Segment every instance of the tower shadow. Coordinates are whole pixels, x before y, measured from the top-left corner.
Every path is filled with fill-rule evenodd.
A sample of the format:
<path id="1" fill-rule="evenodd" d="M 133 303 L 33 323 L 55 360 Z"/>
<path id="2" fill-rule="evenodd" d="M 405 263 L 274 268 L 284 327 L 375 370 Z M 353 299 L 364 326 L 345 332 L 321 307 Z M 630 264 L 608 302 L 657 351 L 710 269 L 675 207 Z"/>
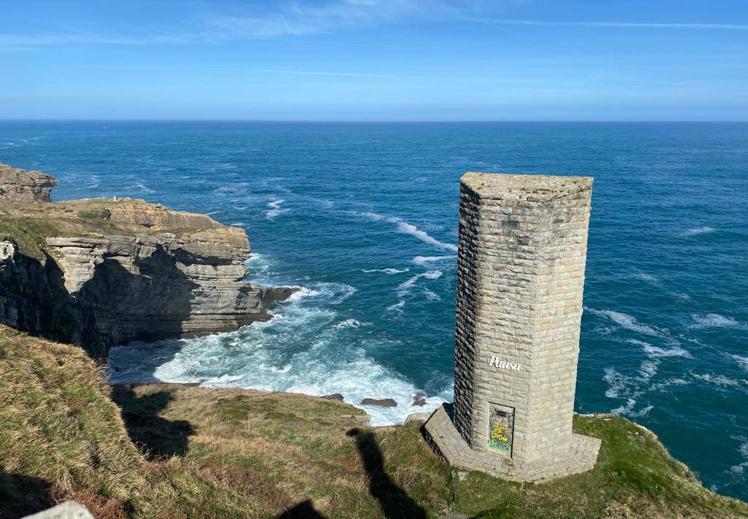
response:
<path id="1" fill-rule="evenodd" d="M 384 466 L 384 458 L 373 433 L 354 428 L 347 432 L 347 436 L 355 438 L 358 451 L 362 461 L 369 480 L 369 492 L 379 503 L 385 517 L 389 519 L 426 519 L 427 515 L 425 510 L 419 505 L 401 488 L 397 485 L 386 472 Z"/>
<path id="2" fill-rule="evenodd" d="M 275 519 L 326 519 L 326 517 L 317 511 L 310 500 L 306 500 L 287 510 Z"/>
<path id="3" fill-rule="evenodd" d="M 112 398 L 120 407 L 127 431 L 130 438 L 149 458 L 154 459 L 175 456 L 184 456 L 188 450 L 189 436 L 194 435 L 194 429 L 190 422 L 182 420 L 171 421 L 158 416 L 159 412 L 165 409 L 174 396 L 166 389 L 141 396 L 137 396 L 130 385 L 117 385 L 112 387 Z"/>
<path id="4" fill-rule="evenodd" d="M 23 475 L 7 473 L 0 464 L 0 519 L 14 519 L 38 512 L 54 506 L 55 502 L 51 494 L 51 482 L 40 478 Z"/>

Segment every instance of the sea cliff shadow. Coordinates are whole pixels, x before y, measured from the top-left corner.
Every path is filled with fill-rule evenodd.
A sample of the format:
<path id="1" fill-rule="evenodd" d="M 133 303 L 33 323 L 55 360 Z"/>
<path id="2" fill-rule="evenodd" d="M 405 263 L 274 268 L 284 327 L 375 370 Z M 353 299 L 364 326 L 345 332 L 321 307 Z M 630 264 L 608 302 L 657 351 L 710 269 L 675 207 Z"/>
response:
<path id="1" fill-rule="evenodd" d="M 173 399 L 171 392 L 166 389 L 159 390 L 155 392 L 138 396 L 131 385 L 117 385 L 112 387 L 112 398 L 120 406 L 127 431 L 130 438 L 149 458 L 156 459 L 174 456 L 184 456 L 188 449 L 189 437 L 194 434 L 194 429 L 190 422 L 182 420 L 168 420 L 157 415 L 164 410 Z"/>
<path id="2" fill-rule="evenodd" d="M 14 519 L 38 512 L 54 506 L 55 502 L 51 495 L 51 483 L 44 479 L 30 476 L 8 473 L 0 465 L 0 519 Z"/>
<path id="3" fill-rule="evenodd" d="M 369 492 L 379 503 L 385 517 L 389 519 L 426 519 L 427 515 L 425 510 L 412 499 L 403 489 L 398 486 L 386 472 L 384 466 L 384 457 L 373 433 L 354 428 L 347 432 L 347 436 L 355 438 L 358 451 L 362 461 L 369 480 Z"/>
<path id="4" fill-rule="evenodd" d="M 113 345 L 140 340 L 148 341 L 183 336 L 183 324 L 190 318 L 197 284 L 178 268 L 178 261 L 196 263 L 200 261 L 186 253 L 171 256 L 159 244 L 148 257 L 134 260 L 138 273 L 130 272 L 115 259 L 107 258 L 95 266 L 93 275 L 72 295 L 65 285 L 65 276 L 55 259 L 48 255 L 44 258 L 35 258 L 16 251 L 12 261 L 0 268 L 0 322 L 35 335 L 62 342 L 79 344 L 94 360 L 103 361 Z"/>
<path id="5" fill-rule="evenodd" d="M 150 256 L 135 261 L 139 273 L 132 273 L 115 260 L 107 258 L 95 267 L 94 274 L 80 289 L 76 298 L 81 312 L 82 343 L 93 357 L 105 358 L 111 346 L 139 340 L 148 341 L 181 336 L 183 324 L 191 315 L 194 290 L 199 286 L 178 268 L 176 257 L 169 254 L 159 245 Z"/>

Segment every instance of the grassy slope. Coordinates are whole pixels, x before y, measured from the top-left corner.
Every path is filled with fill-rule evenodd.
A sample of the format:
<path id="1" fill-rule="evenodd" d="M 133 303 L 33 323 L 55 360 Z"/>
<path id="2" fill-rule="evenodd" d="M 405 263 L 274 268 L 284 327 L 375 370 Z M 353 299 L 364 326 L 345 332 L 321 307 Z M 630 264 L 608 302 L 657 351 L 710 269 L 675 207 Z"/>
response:
<path id="1" fill-rule="evenodd" d="M 418 517 L 422 511 L 434 516 L 451 511 L 486 517 L 748 517 L 748 505 L 710 493 L 695 481 L 684 466 L 672 459 L 652 434 L 619 417 L 577 417 L 576 431 L 604 438 L 598 466 L 592 472 L 544 484 L 507 483 L 477 473 L 463 474 L 451 470 L 431 453 L 421 438 L 417 425 L 374 430 L 359 426 L 358 411 L 347 405 L 304 396 L 226 389 L 168 386 L 116 387 L 112 395 L 124 410 L 124 422 L 92 362 L 77 348 L 30 338 L 0 325 L 0 517 L 14 517 L 55 500 L 75 498 L 89 505 L 99 519 L 116 517 L 163 518 L 198 517 L 276 517 L 286 509 L 307 510 L 311 507 L 328 517 L 408 517 Z M 149 454 L 141 454 L 129 438 Z"/>

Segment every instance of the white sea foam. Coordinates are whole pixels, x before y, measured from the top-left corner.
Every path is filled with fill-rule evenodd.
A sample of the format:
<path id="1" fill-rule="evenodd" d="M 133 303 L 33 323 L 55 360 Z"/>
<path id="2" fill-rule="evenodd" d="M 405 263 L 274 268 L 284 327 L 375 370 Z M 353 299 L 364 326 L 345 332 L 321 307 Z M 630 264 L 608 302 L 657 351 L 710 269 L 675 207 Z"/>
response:
<path id="1" fill-rule="evenodd" d="M 712 233 L 716 231 L 716 229 L 712 227 L 706 226 L 697 227 L 688 229 L 682 232 L 681 235 L 683 237 L 688 237 L 705 234 Z"/>
<path id="2" fill-rule="evenodd" d="M 736 476 L 742 479 L 748 471 L 748 442 L 745 437 L 738 437 L 737 439 L 742 442 L 738 449 L 739 454 L 743 457 L 744 461 L 730 467 L 730 471 Z"/>
<path id="3" fill-rule="evenodd" d="M 635 276 L 639 279 L 654 285 L 659 285 L 660 283 L 658 279 L 654 276 L 650 274 L 642 272 L 638 272 Z"/>
<path id="4" fill-rule="evenodd" d="M 364 213 L 356 213 L 372 221 L 385 221 L 396 226 L 397 232 L 410 235 L 425 243 L 435 247 L 439 249 L 457 252 L 457 245 L 440 241 L 414 225 L 398 217 L 385 216 L 374 212 L 366 212 Z"/>
<path id="5" fill-rule="evenodd" d="M 740 367 L 746 371 L 748 371 L 748 356 L 743 356 L 735 354 L 729 354 L 729 356 L 735 360 Z"/>
<path id="6" fill-rule="evenodd" d="M 440 278 L 443 274 L 443 272 L 438 270 L 431 270 L 426 272 L 417 274 L 411 277 L 407 280 L 399 285 L 397 289 L 398 296 L 402 298 L 411 291 L 411 289 L 415 286 L 419 279 L 423 278 L 427 279 L 432 280 Z"/>
<path id="7" fill-rule="evenodd" d="M 222 186 L 213 190 L 213 195 L 224 196 L 243 196 L 249 193 L 249 183 L 236 183 L 230 185 Z"/>
<path id="8" fill-rule="evenodd" d="M 690 315 L 695 322 L 688 327 L 698 329 L 702 328 L 723 327 L 737 327 L 742 325 L 732 317 L 727 317 L 714 313 L 704 315 L 694 314 Z"/>
<path id="9" fill-rule="evenodd" d="M 634 317 L 626 313 L 609 310 L 598 310 L 585 307 L 585 311 L 589 311 L 591 314 L 602 316 L 607 318 L 621 327 L 629 330 L 647 335 L 656 336 L 662 336 L 667 333 L 654 327 L 639 323 Z"/>
<path id="10" fill-rule="evenodd" d="M 439 301 L 442 299 L 439 295 L 432 291 L 428 289 L 424 289 L 423 292 L 425 297 L 430 301 Z"/>
<path id="11" fill-rule="evenodd" d="M 623 376 L 613 368 L 605 368 L 604 373 L 603 380 L 608 384 L 608 388 L 605 393 L 605 396 L 612 399 L 618 398 L 620 394 L 625 388 L 625 380 Z"/>
<path id="12" fill-rule="evenodd" d="M 691 354 L 680 346 L 674 346 L 670 348 L 663 348 L 656 346 L 654 346 L 647 342 L 634 339 L 629 339 L 627 342 L 641 347 L 646 354 L 651 358 L 672 357 L 692 358 Z"/>
<path id="13" fill-rule="evenodd" d="M 249 259 L 244 264 L 249 268 L 250 272 L 248 280 L 252 282 L 259 283 L 268 286 L 276 286 L 283 283 L 277 283 L 273 278 L 273 273 L 271 268 L 272 262 L 268 256 L 252 252 Z"/>
<path id="14" fill-rule="evenodd" d="M 305 287 L 293 287 L 298 290 L 285 300 L 286 303 L 293 303 L 298 302 L 305 298 L 309 298 L 314 297 L 319 295 L 319 292 Z"/>
<path id="15" fill-rule="evenodd" d="M 405 305 L 405 301 L 403 300 L 399 300 L 398 302 L 387 307 L 386 309 L 388 312 L 392 312 L 400 315 L 404 312 L 403 311 Z"/>
<path id="16" fill-rule="evenodd" d="M 295 302 L 279 306 L 271 320 L 246 327 L 234 332 L 187 340 L 165 341 L 152 344 L 133 344 L 112 349 L 110 356 L 110 382 L 136 382 L 146 381 L 194 382 L 213 387 L 239 387 L 320 395 L 342 393 L 346 402 L 364 408 L 371 416 L 373 426 L 400 423 L 409 413 L 431 411 L 450 397 L 449 387 L 427 397 L 425 407 L 412 406 L 412 399 L 421 389 L 368 356 L 365 347 L 340 348 L 340 334 L 351 328 L 365 325 L 351 318 L 337 323 L 337 313 L 328 305 L 333 305 L 352 291 L 346 285 L 317 283 L 301 292 L 306 295 Z M 394 409 L 360 405 L 363 398 L 393 398 L 398 404 Z M 385 339 L 370 338 L 372 349 Z"/>
<path id="17" fill-rule="evenodd" d="M 453 255 L 446 255 L 442 256 L 418 256 L 414 257 L 411 261 L 413 264 L 425 267 L 431 263 L 454 259 L 457 256 Z"/>
<path id="18" fill-rule="evenodd" d="M 347 319 L 335 325 L 336 329 L 356 328 L 360 328 L 360 327 L 369 325 L 369 323 L 363 323 L 355 319 Z"/>
<path id="19" fill-rule="evenodd" d="M 155 190 L 152 189 L 145 185 L 141 183 L 136 184 L 136 186 L 142 191 L 146 193 L 155 193 Z"/>
<path id="20" fill-rule="evenodd" d="M 322 282 L 318 283 L 312 283 L 307 286 L 297 286 L 297 291 L 284 301 L 284 303 L 297 303 L 303 300 L 311 300 L 315 303 L 321 304 L 338 305 L 353 295 L 358 289 L 349 285 L 336 283 Z"/>
<path id="21" fill-rule="evenodd" d="M 406 222 L 398 222 L 397 224 L 398 232 L 411 235 L 424 242 L 441 249 L 448 250 L 457 251 L 457 246 L 453 244 L 442 242 L 432 237 L 424 231 L 420 230 L 416 226 Z"/>
<path id="22" fill-rule="evenodd" d="M 282 207 L 284 200 L 280 199 L 275 199 L 267 203 L 268 211 L 265 212 L 266 219 L 272 221 L 282 214 L 288 212 L 288 209 Z"/>
<path id="23" fill-rule="evenodd" d="M 645 360 L 641 362 L 638 372 L 639 374 L 639 380 L 643 382 L 647 382 L 652 379 L 657 372 L 659 365 L 659 361 L 655 360 Z"/>
<path id="24" fill-rule="evenodd" d="M 382 269 L 362 269 L 361 271 L 365 273 L 383 273 L 389 275 L 393 275 L 398 274 L 405 273 L 409 272 L 409 268 L 398 269 L 396 268 L 384 268 Z"/>
<path id="25" fill-rule="evenodd" d="M 653 405 L 648 405 L 637 411 L 633 411 L 637 403 L 636 399 L 632 398 L 628 398 L 625 404 L 616 408 L 611 410 L 611 414 L 621 415 L 625 415 L 632 418 L 640 418 L 645 416 L 653 409 Z"/>
<path id="26" fill-rule="evenodd" d="M 736 388 L 746 386 L 748 385 L 748 381 L 735 379 L 726 376 L 721 374 L 717 375 L 707 373 L 705 374 L 693 374 L 693 377 L 701 381 L 721 387 L 729 387 Z"/>

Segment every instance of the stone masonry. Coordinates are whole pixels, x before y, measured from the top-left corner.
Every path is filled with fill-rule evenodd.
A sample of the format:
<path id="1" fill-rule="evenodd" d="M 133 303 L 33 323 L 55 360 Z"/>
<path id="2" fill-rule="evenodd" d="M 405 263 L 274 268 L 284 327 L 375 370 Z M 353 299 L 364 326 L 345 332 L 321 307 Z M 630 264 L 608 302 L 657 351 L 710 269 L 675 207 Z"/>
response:
<path id="1" fill-rule="evenodd" d="M 458 264 L 454 405 L 438 409 L 424 427 L 427 438 L 434 448 L 454 466 L 482 471 L 498 477 L 521 481 L 546 480 L 591 469 L 596 461 L 600 440 L 572 433 L 572 427 L 592 179 L 580 177 L 467 173 L 462 177 Z"/>

